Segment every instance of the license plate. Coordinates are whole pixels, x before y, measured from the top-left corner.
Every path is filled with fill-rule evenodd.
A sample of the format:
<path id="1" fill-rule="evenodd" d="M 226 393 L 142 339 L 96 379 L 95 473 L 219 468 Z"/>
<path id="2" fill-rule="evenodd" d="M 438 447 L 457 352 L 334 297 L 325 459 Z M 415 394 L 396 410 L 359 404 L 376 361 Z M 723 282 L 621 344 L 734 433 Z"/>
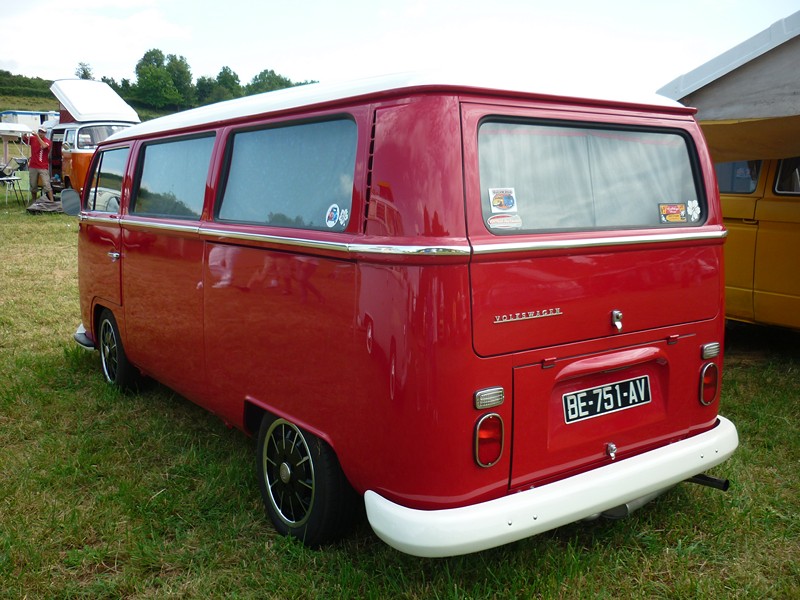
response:
<path id="1" fill-rule="evenodd" d="M 641 376 L 600 386 L 567 393 L 562 396 L 564 409 L 565 423 L 571 423 L 592 418 L 646 404 L 651 401 L 650 385 L 648 376 Z"/>

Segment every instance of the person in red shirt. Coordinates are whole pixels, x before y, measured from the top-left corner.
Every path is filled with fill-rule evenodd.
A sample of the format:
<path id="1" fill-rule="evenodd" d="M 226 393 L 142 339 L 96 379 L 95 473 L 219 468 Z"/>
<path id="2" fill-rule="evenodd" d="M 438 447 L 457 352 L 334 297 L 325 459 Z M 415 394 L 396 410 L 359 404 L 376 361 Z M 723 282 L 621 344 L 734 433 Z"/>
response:
<path id="1" fill-rule="evenodd" d="M 29 176 L 31 196 L 32 201 L 37 198 L 40 180 L 42 185 L 43 191 L 47 196 L 50 202 L 54 201 L 49 174 L 49 161 L 50 143 L 45 134 L 45 128 L 40 126 L 37 131 L 30 138 L 31 157 L 29 163 Z"/>

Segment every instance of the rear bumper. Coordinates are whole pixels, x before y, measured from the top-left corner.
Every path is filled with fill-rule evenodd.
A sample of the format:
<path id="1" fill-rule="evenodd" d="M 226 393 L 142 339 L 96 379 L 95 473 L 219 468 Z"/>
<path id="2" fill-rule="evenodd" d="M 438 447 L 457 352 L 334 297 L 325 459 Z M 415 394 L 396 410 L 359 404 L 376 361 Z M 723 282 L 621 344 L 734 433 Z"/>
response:
<path id="1" fill-rule="evenodd" d="M 550 484 L 482 503 L 459 508 L 426 511 L 401 506 L 370 490 L 364 494 L 368 519 L 376 534 L 388 544 L 408 554 L 429 557 L 453 556 L 478 551 L 516 541 L 584 518 L 669 487 L 721 463 L 731 455 L 738 445 L 738 436 L 735 426 L 723 417 L 719 417 L 717 425 L 709 431 L 675 443 Z"/>

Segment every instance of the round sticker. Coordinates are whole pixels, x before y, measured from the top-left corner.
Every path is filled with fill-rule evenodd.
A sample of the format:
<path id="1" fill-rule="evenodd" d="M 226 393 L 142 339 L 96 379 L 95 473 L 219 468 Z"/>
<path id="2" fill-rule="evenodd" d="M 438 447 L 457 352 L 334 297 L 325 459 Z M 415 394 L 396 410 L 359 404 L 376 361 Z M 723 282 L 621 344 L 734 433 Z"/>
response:
<path id="1" fill-rule="evenodd" d="M 338 204 L 333 204 L 327 209 L 326 221 L 326 225 L 328 228 L 332 228 L 336 225 L 339 220 L 340 214 L 340 210 Z"/>

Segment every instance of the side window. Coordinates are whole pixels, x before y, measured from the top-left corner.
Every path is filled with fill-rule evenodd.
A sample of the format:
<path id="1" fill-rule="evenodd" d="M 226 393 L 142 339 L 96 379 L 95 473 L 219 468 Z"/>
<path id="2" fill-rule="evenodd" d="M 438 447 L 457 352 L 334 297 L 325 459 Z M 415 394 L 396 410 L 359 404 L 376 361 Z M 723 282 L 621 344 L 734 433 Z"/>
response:
<path id="1" fill-rule="evenodd" d="M 203 136 L 148 144 L 143 147 L 140 157 L 140 167 L 131 212 L 138 215 L 153 216 L 165 216 L 189 219 L 199 219 L 202 212 L 210 160 L 214 142 L 214 136 Z"/>
<path id="2" fill-rule="evenodd" d="M 68 129 L 65 133 L 63 144 L 63 148 L 67 150 L 75 147 L 76 129 Z"/>
<path id="3" fill-rule="evenodd" d="M 758 160 L 754 161 L 739 161 L 720 163 L 716 164 L 715 167 L 718 183 L 720 193 L 727 194 L 750 194 L 755 191 L 761 169 L 761 161 Z"/>
<path id="4" fill-rule="evenodd" d="M 481 124 L 478 138 L 482 212 L 487 229 L 497 235 L 553 231 L 604 230 L 702 225 L 705 220 L 705 205 L 693 169 L 692 148 L 680 131 L 605 129 L 600 127 L 491 120 Z"/>
<path id="5" fill-rule="evenodd" d="M 119 209 L 123 177 L 129 153 L 129 148 L 118 148 L 116 149 L 103 151 L 99 153 L 91 179 L 91 186 L 87 193 L 84 210 L 117 213 Z"/>
<path id="6" fill-rule="evenodd" d="M 800 156 L 781 160 L 779 167 L 775 189 L 776 193 L 783 194 L 800 195 Z"/>
<path id="7" fill-rule="evenodd" d="M 221 220 L 328 231 L 342 231 L 346 229 L 350 216 L 353 188 L 357 133 L 356 123 L 349 119 L 338 119 L 329 121 L 284 126 L 236 133 L 232 138 L 229 154 L 229 168 L 217 217 Z"/>

